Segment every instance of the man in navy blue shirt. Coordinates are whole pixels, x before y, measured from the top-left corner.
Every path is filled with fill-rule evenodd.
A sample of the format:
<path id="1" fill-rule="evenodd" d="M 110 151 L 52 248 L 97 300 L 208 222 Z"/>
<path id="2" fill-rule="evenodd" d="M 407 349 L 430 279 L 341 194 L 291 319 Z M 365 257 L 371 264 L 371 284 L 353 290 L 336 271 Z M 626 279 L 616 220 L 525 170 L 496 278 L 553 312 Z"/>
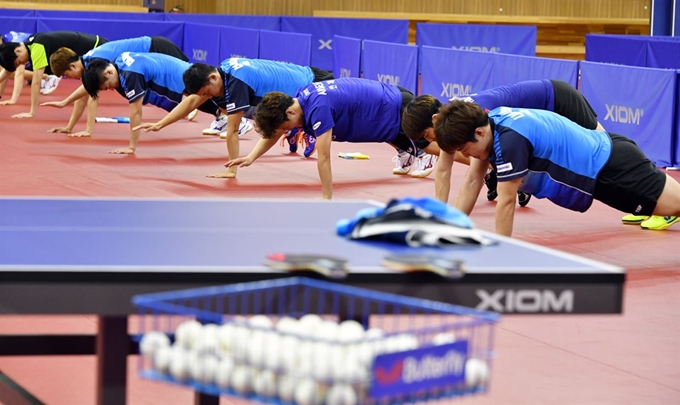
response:
<path id="1" fill-rule="evenodd" d="M 135 127 L 141 125 L 143 104 L 151 104 L 170 112 L 182 101 L 184 86 L 182 79 L 182 73 L 189 68 L 190 64 L 174 57 L 162 54 L 138 53 L 129 53 L 125 52 L 111 63 L 103 59 L 93 59 L 83 73 L 82 82 L 86 91 L 93 99 L 97 99 L 100 90 L 115 90 L 130 102 L 130 120 L 131 136 L 129 146 L 110 151 L 110 153 L 130 154 L 136 151 L 140 133 Z M 209 100 L 198 106 L 199 110 L 215 116 L 219 114 L 219 107 L 213 100 Z"/>
<path id="2" fill-rule="evenodd" d="M 125 52 L 136 53 L 159 53 L 175 57 L 186 62 L 190 59 L 171 41 L 163 37 L 152 37 L 144 36 L 142 37 L 111 41 L 89 51 L 80 57 L 72 49 L 65 47 L 60 48 L 50 56 L 50 67 L 53 73 L 59 77 L 63 76 L 80 80 L 84 70 L 92 59 L 103 59 L 112 63 L 119 56 Z M 81 86 L 64 100 L 42 103 L 41 106 L 50 106 L 62 108 L 75 101 L 74 108 L 67 126 L 51 128 L 48 132 L 55 133 L 66 133 L 74 137 L 90 137 L 93 131 L 96 117 L 97 104 L 96 100 L 90 99 L 88 104 L 88 98 L 85 88 Z M 72 133 L 73 128 L 81 117 L 87 104 L 88 108 L 86 130 Z"/>
<path id="3" fill-rule="evenodd" d="M 680 213 L 680 184 L 659 170 L 643 153 L 635 143 L 626 137 L 601 131 L 587 129 L 551 111 L 500 107 L 487 113 L 480 105 L 465 100 L 453 100 L 438 111 L 439 116 L 434 125 L 435 139 L 442 151 L 452 154 L 458 152 L 472 159 L 456 202 L 456 208 L 469 215 L 474 206 L 489 164 L 498 172 L 498 203 L 496 207 L 496 232 L 510 237 L 512 233 L 517 190 L 521 190 L 540 198 L 546 198 L 558 205 L 571 210 L 585 212 L 595 199 L 621 211 L 641 215 L 668 216 L 668 226 L 678 221 Z"/>
<path id="4" fill-rule="evenodd" d="M 322 199 L 332 199 L 332 178 L 330 156 L 331 141 L 360 143 L 371 142 L 388 143 L 398 151 L 397 160 L 412 162 L 417 150 L 413 142 L 406 137 L 400 127 L 400 119 L 403 106 L 414 97 L 408 90 L 379 82 L 365 79 L 345 78 L 314 83 L 299 90 L 295 98 L 280 92 L 273 92 L 266 95 L 258 106 L 255 115 L 256 124 L 262 134 L 262 138 L 247 157 L 231 160 L 226 166 L 248 166 L 272 147 L 283 134 L 295 128 L 301 128 L 304 132 L 315 136 L 318 156 L 317 164 L 322 186 Z M 410 159 L 402 159 L 405 154 Z"/>
<path id="5" fill-rule="evenodd" d="M 176 121 L 198 104 L 213 97 L 227 115 L 219 118 L 211 127 L 214 132 L 220 132 L 226 128 L 226 143 L 230 160 L 239 157 L 239 145 L 238 134 L 242 119 L 247 116 L 249 111 L 258 104 L 268 92 L 279 91 L 294 97 L 298 89 L 311 83 L 332 78 L 331 72 L 311 67 L 273 61 L 243 58 L 231 58 L 223 61 L 219 67 L 197 63 L 184 73 L 184 80 L 186 91 L 190 96 L 174 111 L 156 124 L 146 124 L 140 128 L 156 131 Z M 236 167 L 232 167 L 225 171 L 210 175 L 210 177 L 231 178 L 236 177 Z"/>

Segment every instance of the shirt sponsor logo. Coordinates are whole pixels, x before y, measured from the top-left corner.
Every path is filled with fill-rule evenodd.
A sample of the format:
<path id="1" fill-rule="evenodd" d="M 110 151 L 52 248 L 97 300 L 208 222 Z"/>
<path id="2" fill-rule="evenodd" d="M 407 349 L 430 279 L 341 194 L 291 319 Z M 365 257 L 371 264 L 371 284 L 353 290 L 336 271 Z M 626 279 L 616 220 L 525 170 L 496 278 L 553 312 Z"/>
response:
<path id="1" fill-rule="evenodd" d="M 510 171 L 514 168 L 513 167 L 511 162 L 510 162 L 500 165 L 497 166 L 497 172 L 501 173 L 503 172 Z"/>
<path id="2" fill-rule="evenodd" d="M 126 97 L 129 98 L 133 97 L 136 93 L 135 89 L 131 90 L 127 92 L 126 93 Z"/>
<path id="3" fill-rule="evenodd" d="M 313 130 L 317 130 L 321 125 L 321 122 L 317 122 L 313 125 L 312 129 L 313 127 Z"/>

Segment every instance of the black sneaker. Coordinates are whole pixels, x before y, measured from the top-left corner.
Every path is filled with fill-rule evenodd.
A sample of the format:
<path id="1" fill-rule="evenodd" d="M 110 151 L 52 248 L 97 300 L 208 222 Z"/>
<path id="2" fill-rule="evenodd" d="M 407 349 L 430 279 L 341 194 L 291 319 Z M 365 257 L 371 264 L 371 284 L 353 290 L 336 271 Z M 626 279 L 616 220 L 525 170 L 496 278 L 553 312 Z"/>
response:
<path id="1" fill-rule="evenodd" d="M 529 202 L 531 198 L 531 195 L 520 191 L 518 191 L 518 200 L 519 204 L 521 207 L 525 207 Z"/>
<path id="2" fill-rule="evenodd" d="M 484 182 L 488 189 L 487 194 L 487 198 L 490 202 L 496 199 L 498 195 L 497 190 L 497 174 L 496 170 L 491 170 L 484 178 Z"/>

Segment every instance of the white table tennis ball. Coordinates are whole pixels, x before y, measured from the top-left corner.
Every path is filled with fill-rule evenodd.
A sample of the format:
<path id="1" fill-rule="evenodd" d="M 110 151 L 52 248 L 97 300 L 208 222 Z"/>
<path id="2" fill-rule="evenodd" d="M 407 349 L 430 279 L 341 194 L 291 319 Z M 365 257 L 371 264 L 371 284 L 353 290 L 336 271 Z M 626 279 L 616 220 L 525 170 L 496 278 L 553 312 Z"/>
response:
<path id="1" fill-rule="evenodd" d="M 253 372 L 253 369 L 247 366 L 237 365 L 234 369 L 231 376 L 230 383 L 232 389 L 236 392 L 241 395 L 247 395 L 251 393 L 252 389 L 252 381 L 255 376 Z"/>
<path id="2" fill-rule="evenodd" d="M 183 322 L 176 328 L 175 335 L 175 342 L 180 345 L 184 346 L 186 348 L 192 348 L 194 344 L 198 337 L 202 334 L 202 330 L 203 326 L 199 322 L 195 320 L 189 320 Z"/>
<path id="3" fill-rule="evenodd" d="M 278 397 L 280 401 L 289 403 L 294 401 L 294 395 L 296 388 L 300 381 L 300 379 L 291 375 L 286 373 L 278 377 L 277 391 Z"/>
<path id="4" fill-rule="evenodd" d="M 325 401 L 326 405 L 356 405 L 358 401 L 357 395 L 354 389 L 348 384 L 336 383 L 328 390 Z"/>
<path id="5" fill-rule="evenodd" d="M 220 361 L 215 372 L 215 382 L 217 386 L 223 389 L 229 388 L 232 374 L 235 367 L 234 363 L 231 357 L 225 356 Z"/>
<path id="6" fill-rule="evenodd" d="M 259 330 L 255 330 L 251 332 L 249 341 L 246 347 L 247 353 L 246 361 L 251 365 L 257 368 L 263 367 L 266 359 L 266 355 L 271 352 L 267 346 L 271 342 L 276 340 L 270 337 L 275 333 Z"/>
<path id="7" fill-rule="evenodd" d="M 266 398 L 270 398 L 276 396 L 277 392 L 277 381 L 276 375 L 273 371 L 269 370 L 263 370 L 258 372 L 252 382 L 252 388 L 256 395 Z"/>
<path id="8" fill-rule="evenodd" d="M 170 362 L 172 350 L 171 345 L 166 347 L 161 347 L 155 350 L 153 358 L 154 369 L 161 373 L 167 373 Z"/>
<path id="9" fill-rule="evenodd" d="M 189 351 L 185 348 L 181 346 L 173 346 L 170 358 L 170 362 L 168 368 L 169 373 L 178 381 L 183 381 L 189 379 L 190 375 L 189 368 Z"/>
<path id="10" fill-rule="evenodd" d="M 455 334 L 452 332 L 441 332 L 437 334 L 432 338 L 432 343 L 435 345 L 443 345 L 453 343 L 457 340 L 456 339 Z"/>
<path id="11" fill-rule="evenodd" d="M 485 384 L 488 379 L 489 375 L 489 369 L 487 363 L 484 361 L 479 359 L 471 358 L 466 361 L 465 368 L 465 378 L 467 387 L 474 387 Z"/>
<path id="12" fill-rule="evenodd" d="M 298 329 L 298 320 L 291 317 L 285 316 L 278 320 L 275 326 L 275 329 L 280 332 L 286 334 L 293 334 L 297 333 Z"/>
<path id="13" fill-rule="evenodd" d="M 265 329 L 272 329 L 273 327 L 273 323 L 269 317 L 265 315 L 255 315 L 248 319 L 248 324 L 254 328 Z"/>
<path id="14" fill-rule="evenodd" d="M 356 356 L 349 355 L 334 365 L 333 372 L 333 376 L 336 381 L 348 383 L 364 382 L 368 380 L 368 369 L 364 367 Z"/>
<path id="15" fill-rule="evenodd" d="M 189 354 L 189 372 L 192 379 L 199 383 L 206 384 L 210 384 L 215 381 L 215 377 L 220 361 L 217 356 L 210 354 L 202 354 L 194 351 Z"/>
<path id="16" fill-rule="evenodd" d="M 193 351 L 195 351 L 204 354 L 208 354 L 217 355 L 220 351 L 220 342 L 219 337 L 217 332 L 210 331 L 207 333 L 203 333 L 198 336 L 193 346 Z"/>
<path id="17" fill-rule="evenodd" d="M 140 352 L 144 358 L 149 359 L 153 359 L 155 351 L 162 347 L 170 347 L 171 343 L 169 337 L 165 333 L 158 331 L 151 331 L 144 334 L 139 344 Z"/>
<path id="18" fill-rule="evenodd" d="M 202 325 L 202 335 L 204 336 L 208 336 L 209 338 L 213 338 L 218 339 L 219 335 L 220 325 L 219 325 L 212 323 L 208 323 L 210 324 L 206 324 Z"/>
<path id="19" fill-rule="evenodd" d="M 293 370 L 299 359 L 299 351 L 300 339 L 294 336 L 290 335 L 284 335 L 279 338 L 280 355 L 281 357 L 280 361 L 282 366 L 284 370 L 289 371 Z"/>
<path id="20" fill-rule="evenodd" d="M 235 360 L 243 362 L 247 361 L 248 351 L 250 346 L 251 332 L 252 332 L 248 327 L 243 324 L 234 324 L 234 333 L 232 337 L 232 348 L 231 352 Z"/>
<path id="21" fill-rule="evenodd" d="M 306 314 L 299 319 L 298 324 L 298 333 L 304 336 L 313 336 L 316 330 L 323 321 L 321 317 L 315 314 Z"/>
<path id="22" fill-rule="evenodd" d="M 313 334 L 313 338 L 317 339 L 332 342 L 338 341 L 339 335 L 339 326 L 336 322 L 329 320 L 324 320 L 318 327 Z"/>
<path id="23" fill-rule="evenodd" d="M 280 350 L 280 335 L 273 331 L 265 334 L 263 353 L 264 355 L 263 367 L 270 370 L 278 370 L 282 365 L 282 358 Z"/>
<path id="24" fill-rule="evenodd" d="M 297 405 L 318 405 L 322 399 L 319 385 L 312 379 L 308 378 L 304 378 L 296 387 L 294 393 L 294 400 Z"/>
<path id="25" fill-rule="evenodd" d="M 398 339 L 398 345 L 399 351 L 405 351 L 417 349 L 419 347 L 419 343 L 418 339 L 414 334 L 410 333 L 404 333 L 397 335 Z"/>
<path id="26" fill-rule="evenodd" d="M 362 325 L 358 322 L 354 320 L 346 320 L 339 324 L 338 337 L 339 341 L 344 342 L 349 342 L 359 340 L 365 337 L 365 331 Z"/>

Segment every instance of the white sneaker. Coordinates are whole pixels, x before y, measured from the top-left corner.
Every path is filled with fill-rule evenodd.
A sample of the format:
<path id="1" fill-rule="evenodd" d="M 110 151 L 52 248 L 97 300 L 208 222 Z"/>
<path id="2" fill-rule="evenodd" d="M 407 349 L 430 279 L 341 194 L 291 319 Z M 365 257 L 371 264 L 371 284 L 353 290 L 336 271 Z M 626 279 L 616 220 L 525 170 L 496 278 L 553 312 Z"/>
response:
<path id="1" fill-rule="evenodd" d="M 61 79 L 61 78 L 58 77 L 54 75 L 49 75 L 44 81 L 44 86 L 43 88 L 43 83 L 41 80 L 41 89 L 40 93 L 44 95 L 46 95 L 50 94 L 56 90 Z"/>
<path id="2" fill-rule="evenodd" d="M 222 115 L 216 119 L 212 122 L 210 128 L 204 129 L 201 134 L 208 135 L 217 135 L 221 132 L 225 130 L 227 122 L 227 115 Z"/>
<path id="3" fill-rule="evenodd" d="M 238 136 L 240 137 L 254 128 L 252 123 L 247 119 L 242 117 L 241 122 L 239 128 Z M 224 131 L 219 134 L 221 139 L 226 139 L 226 131 Z"/>
<path id="4" fill-rule="evenodd" d="M 198 113 L 198 111 L 199 110 L 195 109 L 187 115 L 186 119 L 190 121 L 193 121 L 196 117 Z"/>
<path id="5" fill-rule="evenodd" d="M 429 176 L 432 172 L 435 164 L 437 160 L 437 156 L 425 153 L 423 153 L 415 158 L 415 162 L 416 168 L 409 174 L 413 177 L 422 178 Z"/>
<path id="6" fill-rule="evenodd" d="M 393 170 L 393 174 L 402 175 L 408 174 L 413 164 L 414 160 L 413 156 L 407 152 L 401 152 L 391 160 L 396 163 L 396 167 Z"/>

